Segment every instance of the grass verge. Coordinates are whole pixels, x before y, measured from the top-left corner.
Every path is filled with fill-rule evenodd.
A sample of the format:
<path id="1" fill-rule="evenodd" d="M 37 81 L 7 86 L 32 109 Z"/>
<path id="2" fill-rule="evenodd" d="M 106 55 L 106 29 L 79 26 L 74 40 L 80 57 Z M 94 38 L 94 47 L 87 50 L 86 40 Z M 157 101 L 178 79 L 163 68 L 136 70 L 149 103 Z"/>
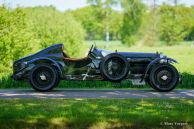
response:
<path id="1" fill-rule="evenodd" d="M 44 128 L 55 129 L 53 128 L 74 129 L 106 129 L 104 128 L 117 129 L 132 128 L 143 129 L 150 128 L 148 129 L 157 128 L 194 128 L 194 100 L 188 99 L 147 99 L 38 99 L 0 99 L 0 128 L 5 129 L 9 128 L 13 129 L 24 128 L 37 128 L 39 129 Z"/>

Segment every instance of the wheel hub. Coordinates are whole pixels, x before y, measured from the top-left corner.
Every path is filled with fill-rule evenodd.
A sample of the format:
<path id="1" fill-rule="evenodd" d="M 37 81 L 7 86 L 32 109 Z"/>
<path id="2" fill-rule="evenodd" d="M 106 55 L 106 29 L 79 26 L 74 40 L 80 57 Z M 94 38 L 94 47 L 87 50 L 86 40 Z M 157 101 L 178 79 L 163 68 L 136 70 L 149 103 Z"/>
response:
<path id="1" fill-rule="evenodd" d="M 170 70 L 168 69 L 159 69 L 157 72 L 156 70 L 157 74 L 156 78 L 155 78 L 157 82 L 161 87 L 165 87 L 172 82 L 172 76 L 173 76 Z"/>
<path id="2" fill-rule="evenodd" d="M 44 74 L 40 74 L 40 79 L 44 81 L 47 80 L 46 76 Z"/>
<path id="3" fill-rule="evenodd" d="M 168 76 L 166 75 L 164 75 L 160 78 L 165 81 L 168 79 Z"/>
<path id="4" fill-rule="evenodd" d="M 123 67 L 118 64 L 119 62 L 116 60 L 110 60 L 112 61 L 108 62 L 108 73 L 111 75 L 115 74 L 119 74 L 119 68 L 121 67 Z"/>

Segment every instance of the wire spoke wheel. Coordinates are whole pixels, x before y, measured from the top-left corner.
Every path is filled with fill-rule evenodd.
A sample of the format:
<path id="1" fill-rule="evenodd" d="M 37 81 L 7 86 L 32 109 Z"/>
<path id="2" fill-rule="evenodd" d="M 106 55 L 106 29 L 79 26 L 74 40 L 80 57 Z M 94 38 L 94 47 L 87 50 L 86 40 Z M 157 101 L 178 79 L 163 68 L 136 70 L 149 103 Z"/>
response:
<path id="1" fill-rule="evenodd" d="M 150 80 L 150 85 L 155 89 L 159 91 L 169 91 L 175 88 L 178 83 L 179 77 L 178 71 L 177 71 L 175 67 L 170 64 L 158 64 L 160 65 L 156 65 L 151 71 L 149 79 L 150 78 L 149 82 Z"/>
<path id="2" fill-rule="evenodd" d="M 108 60 L 105 62 L 105 68 L 107 71 L 107 72 L 109 75 L 110 76 L 114 78 L 120 76 L 124 71 L 125 64 L 123 62 L 120 58 L 112 58 Z"/>
<path id="3" fill-rule="evenodd" d="M 111 81 L 120 81 L 127 75 L 128 71 L 128 63 L 126 59 L 120 55 L 118 54 L 112 53 L 114 54 L 111 54 L 107 55 L 103 61 L 102 62 L 100 67 L 101 71 L 101 72 L 105 77 L 106 78 Z"/>
<path id="4" fill-rule="evenodd" d="M 45 67 L 41 67 L 37 69 L 36 69 L 33 74 L 32 76 L 34 81 L 36 84 L 37 85 L 40 87 L 44 87 L 48 85 L 52 82 L 53 74 L 52 76 L 52 71 L 49 69 Z"/>
<path id="5" fill-rule="evenodd" d="M 41 64 L 43 65 L 38 65 L 33 68 L 30 73 L 30 82 L 32 86 L 35 90 L 42 91 L 47 91 L 52 89 L 57 85 L 59 81 L 57 73 L 55 69 L 51 66 L 46 64 Z"/>

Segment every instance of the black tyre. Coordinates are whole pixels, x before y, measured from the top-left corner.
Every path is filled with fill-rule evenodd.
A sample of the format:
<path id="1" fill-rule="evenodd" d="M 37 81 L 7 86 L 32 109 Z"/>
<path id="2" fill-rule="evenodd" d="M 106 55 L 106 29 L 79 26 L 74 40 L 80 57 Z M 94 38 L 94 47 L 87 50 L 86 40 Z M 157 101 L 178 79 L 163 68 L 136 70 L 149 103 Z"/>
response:
<path id="1" fill-rule="evenodd" d="M 100 68 L 101 74 L 107 79 L 111 81 L 117 82 L 120 81 L 125 78 L 128 73 L 128 63 L 126 59 L 122 56 L 118 54 L 114 53 L 115 54 L 111 54 L 107 55 L 101 63 Z"/>
<path id="2" fill-rule="evenodd" d="M 42 64 L 35 66 L 30 72 L 30 83 L 33 88 L 38 91 L 42 91 L 41 92 L 52 90 L 57 84 L 58 86 L 59 80 L 58 74 L 57 72 L 54 67 L 53 67 L 48 64 Z"/>
<path id="3" fill-rule="evenodd" d="M 154 88 L 150 82 L 149 77 L 146 81 L 147 84 L 152 88 Z"/>
<path id="4" fill-rule="evenodd" d="M 179 81 L 179 74 L 177 70 L 173 65 L 169 64 L 159 64 L 155 66 L 151 69 L 149 77 L 149 84 L 150 84 L 152 88 L 156 89 L 157 91 L 164 92 L 170 91 L 174 89 L 177 85 Z"/>

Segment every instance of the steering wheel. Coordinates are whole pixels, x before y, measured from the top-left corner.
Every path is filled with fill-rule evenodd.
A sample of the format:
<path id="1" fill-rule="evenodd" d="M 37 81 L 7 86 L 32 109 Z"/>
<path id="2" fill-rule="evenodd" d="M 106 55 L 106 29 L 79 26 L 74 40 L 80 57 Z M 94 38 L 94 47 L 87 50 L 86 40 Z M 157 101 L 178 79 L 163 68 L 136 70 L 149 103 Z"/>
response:
<path id="1" fill-rule="evenodd" d="M 92 44 L 92 45 L 88 53 L 88 55 L 94 50 L 95 46 L 95 44 Z"/>

